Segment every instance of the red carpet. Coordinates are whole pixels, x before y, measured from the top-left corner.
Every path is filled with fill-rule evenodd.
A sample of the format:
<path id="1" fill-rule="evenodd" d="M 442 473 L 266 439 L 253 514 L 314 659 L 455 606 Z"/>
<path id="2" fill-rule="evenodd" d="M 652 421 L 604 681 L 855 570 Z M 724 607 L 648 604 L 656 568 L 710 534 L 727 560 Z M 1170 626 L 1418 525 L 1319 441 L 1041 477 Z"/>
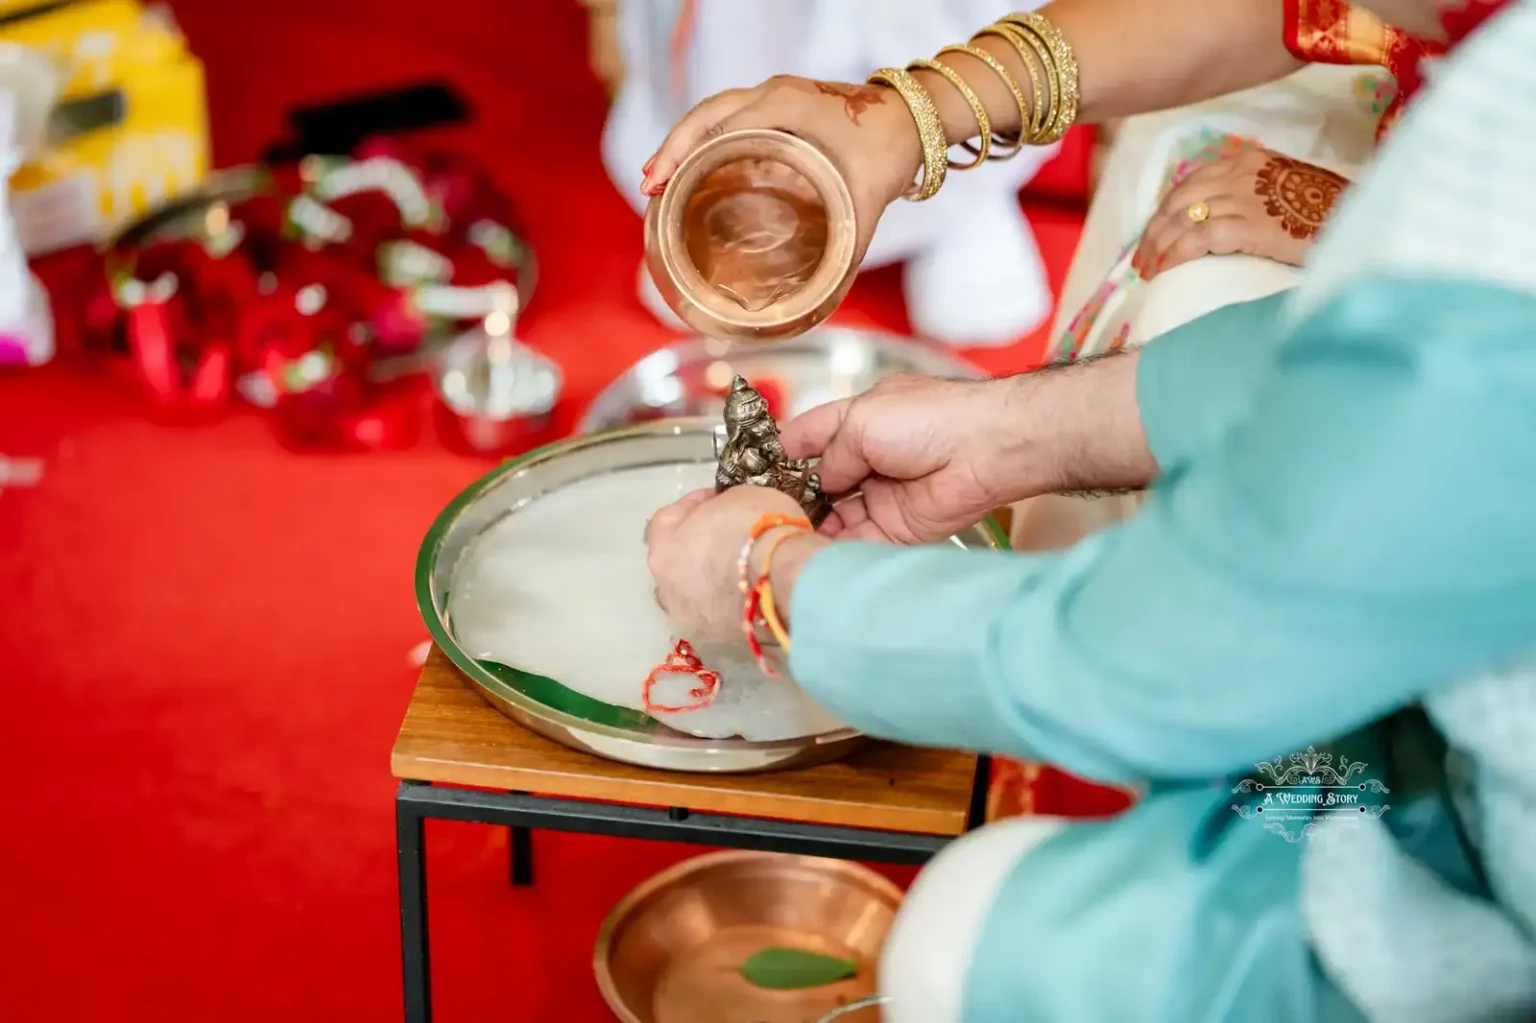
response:
<path id="1" fill-rule="evenodd" d="M 406 454 L 351 457 L 295 455 L 280 448 L 260 415 L 241 411 L 206 429 L 158 426 L 123 384 L 73 366 L 0 377 L 0 454 L 45 460 L 41 485 L 0 494 L 0 728 L 10 768 L 0 843 L 0 974 L 7 1022 L 398 1020 L 400 997 L 389 750 L 414 678 L 406 652 L 426 636 L 412 602 L 409 567 L 431 516 L 488 464 L 450 455 L 431 437 Z M 275 0 L 256 6 L 189 0 L 174 5 L 208 70 L 219 164 L 249 161 L 278 133 L 286 107 L 428 77 L 448 77 L 476 106 L 478 123 L 453 138 L 494 167 L 519 204 L 543 271 L 525 337 L 563 362 L 568 382 L 565 425 L 618 370 L 668 338 L 633 298 L 640 247 L 638 221 L 607 184 L 596 157 L 603 97 L 585 72 L 584 15 L 574 2 Z M 514 892 L 506 883 L 505 835 L 491 828 L 429 827 L 436 996 L 440 1020 L 598 1021 L 608 1018 L 590 980 L 590 948 L 602 915 L 633 884 L 694 849 L 606 839 L 537 835 L 538 886 Z M 862 282 L 846 318 L 899 329 L 904 324 L 893 274 Z M 1074 213 L 1031 214 L 1058 283 L 1078 227 Z M 1027 366 L 1039 342 L 979 355 L 995 371 Z"/>

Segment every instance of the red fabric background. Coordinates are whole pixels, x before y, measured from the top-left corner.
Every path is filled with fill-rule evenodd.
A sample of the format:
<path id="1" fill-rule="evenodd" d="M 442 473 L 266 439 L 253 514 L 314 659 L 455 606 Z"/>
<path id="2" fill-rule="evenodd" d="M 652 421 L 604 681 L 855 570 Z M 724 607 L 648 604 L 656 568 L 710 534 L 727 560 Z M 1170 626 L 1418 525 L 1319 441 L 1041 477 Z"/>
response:
<path id="1" fill-rule="evenodd" d="M 205 429 L 158 425 L 121 381 L 75 365 L 0 376 L 0 454 L 45 460 L 41 485 L 0 494 L 0 746 L 10 766 L 0 833 L 0 1016 L 17 1023 L 88 1020 L 227 1021 L 398 1019 L 400 1001 L 389 750 L 415 674 L 406 652 L 426 636 L 411 601 L 410 570 L 417 543 L 436 511 L 489 464 L 448 454 L 431 437 L 405 454 L 360 456 L 297 455 L 280 449 L 261 415 L 243 410 Z M 475 124 L 448 137 L 493 167 L 519 204 L 542 267 L 541 289 L 526 318 L 526 338 L 561 361 L 567 375 L 566 426 L 611 376 L 668 338 L 634 299 L 639 222 L 605 180 L 596 151 L 605 102 L 585 69 L 584 14 L 575 3 L 369 0 L 270 0 L 260 5 L 184 0 L 173 5 L 207 70 L 218 164 L 247 162 L 278 134 L 287 107 L 426 78 L 449 78 L 476 106 Z M 693 850 L 659 844 L 538 834 L 538 886 L 515 892 L 505 882 L 505 836 L 493 828 L 430 826 L 435 988 L 441 1021 L 608 1019 L 590 979 L 590 946 L 605 911 L 637 881 Z M 896 276 L 885 272 L 860 283 L 845 320 L 903 328 Z M 1045 206 L 1029 213 L 1058 286 L 1081 214 Z M 1020 370 L 1040 351 L 1040 340 L 976 354 L 993 371 Z"/>

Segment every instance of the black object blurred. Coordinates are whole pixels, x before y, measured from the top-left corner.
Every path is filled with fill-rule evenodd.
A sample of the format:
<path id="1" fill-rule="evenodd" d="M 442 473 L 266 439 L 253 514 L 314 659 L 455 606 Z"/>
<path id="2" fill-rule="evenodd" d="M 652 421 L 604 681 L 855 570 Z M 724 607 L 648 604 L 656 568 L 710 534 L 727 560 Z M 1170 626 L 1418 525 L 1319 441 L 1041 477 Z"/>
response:
<path id="1" fill-rule="evenodd" d="M 288 117 L 292 137 L 270 147 L 264 155 L 265 162 L 272 164 L 292 163 L 309 154 L 348 155 L 365 139 L 373 136 L 395 134 L 462 122 L 470 115 L 465 101 L 447 83 L 424 83 L 386 92 L 365 94 L 325 104 L 294 109 Z"/>
<path id="2" fill-rule="evenodd" d="M 122 91 L 114 89 L 109 91 L 62 102 L 55 107 L 49 118 L 47 145 L 59 146 L 91 131 L 121 123 L 126 118 L 126 102 Z"/>
<path id="3" fill-rule="evenodd" d="M 48 13 L 68 5 L 73 0 L 40 0 L 34 5 L 23 9 L 13 10 L 0 15 L 0 26 L 24 20 L 36 16 Z"/>

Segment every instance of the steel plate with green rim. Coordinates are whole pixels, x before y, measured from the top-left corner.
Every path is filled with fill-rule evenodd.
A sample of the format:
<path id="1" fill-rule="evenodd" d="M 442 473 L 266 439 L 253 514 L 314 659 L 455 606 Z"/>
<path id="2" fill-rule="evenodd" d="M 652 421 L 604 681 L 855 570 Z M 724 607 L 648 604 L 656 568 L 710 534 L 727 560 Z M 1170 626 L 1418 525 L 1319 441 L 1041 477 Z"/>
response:
<path id="1" fill-rule="evenodd" d="M 470 656 L 457 641 L 448 608 L 456 577 L 475 541 L 493 525 L 545 495 L 604 474 L 650 466 L 704 465 L 713 463 L 713 421 L 700 419 L 677 419 L 643 424 L 560 441 L 503 464 L 465 490 L 439 515 L 424 540 L 417 562 L 416 589 L 419 608 L 435 642 L 493 705 L 524 726 L 562 744 L 611 759 L 655 768 L 684 771 L 741 773 L 826 762 L 849 752 L 861 737 L 846 727 L 824 734 L 766 742 L 695 737 L 669 728 L 638 710 L 598 700 L 543 675 Z M 1005 547 L 1001 532 L 989 522 L 953 539 L 957 545 Z"/>

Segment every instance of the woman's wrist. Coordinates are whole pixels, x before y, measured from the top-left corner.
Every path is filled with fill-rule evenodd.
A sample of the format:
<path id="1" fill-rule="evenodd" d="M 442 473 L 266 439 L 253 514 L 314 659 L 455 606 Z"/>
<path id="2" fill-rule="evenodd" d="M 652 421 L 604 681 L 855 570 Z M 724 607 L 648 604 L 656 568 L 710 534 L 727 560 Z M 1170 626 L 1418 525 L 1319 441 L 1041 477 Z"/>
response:
<path id="1" fill-rule="evenodd" d="M 874 156 L 881 178 L 889 177 L 883 187 L 885 202 L 894 202 L 908 192 L 924 166 L 924 152 L 920 133 L 914 116 L 896 89 L 878 82 L 875 86 L 884 92 L 884 101 L 869 108 L 881 119 L 878 126 L 885 143 Z"/>

